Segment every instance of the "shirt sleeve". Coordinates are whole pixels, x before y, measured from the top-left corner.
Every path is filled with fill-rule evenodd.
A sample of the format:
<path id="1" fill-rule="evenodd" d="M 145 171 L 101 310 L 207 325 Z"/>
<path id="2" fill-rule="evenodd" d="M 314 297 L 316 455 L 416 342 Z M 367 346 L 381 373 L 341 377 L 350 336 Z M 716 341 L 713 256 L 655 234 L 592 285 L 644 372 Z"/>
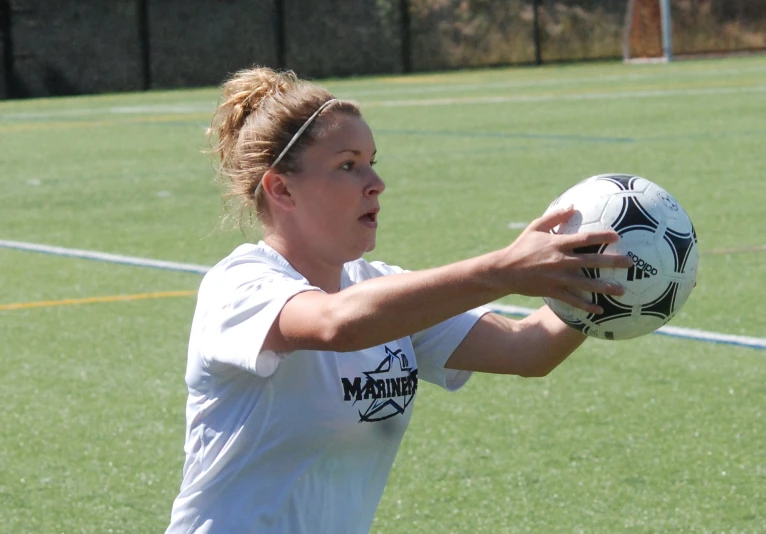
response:
<path id="1" fill-rule="evenodd" d="M 212 373 L 230 365 L 266 378 L 275 372 L 283 356 L 271 351 L 262 351 L 262 347 L 270 328 L 288 300 L 301 292 L 321 289 L 310 285 L 305 279 L 298 279 L 274 266 L 253 261 L 238 263 L 227 268 L 221 277 L 223 281 L 208 289 L 216 294 L 210 295 L 214 305 L 205 321 L 203 359 Z"/>
<path id="2" fill-rule="evenodd" d="M 411 336 L 414 350 L 418 365 L 418 378 L 452 391 L 456 390 L 463 386 L 471 376 L 472 372 L 445 368 L 446 362 L 478 320 L 484 315 L 492 310 L 486 307 L 479 307 L 453 317 Z M 384 275 L 408 272 L 396 266 L 391 266 L 381 262 L 372 262 L 371 266 Z"/>
<path id="3" fill-rule="evenodd" d="M 479 307 L 446 320 L 411 336 L 412 342 L 418 365 L 418 376 L 422 379 L 451 391 L 457 390 L 465 384 L 471 375 L 471 371 L 449 369 L 445 367 L 446 362 L 478 320 L 485 314 L 491 312 L 489 308 Z"/>

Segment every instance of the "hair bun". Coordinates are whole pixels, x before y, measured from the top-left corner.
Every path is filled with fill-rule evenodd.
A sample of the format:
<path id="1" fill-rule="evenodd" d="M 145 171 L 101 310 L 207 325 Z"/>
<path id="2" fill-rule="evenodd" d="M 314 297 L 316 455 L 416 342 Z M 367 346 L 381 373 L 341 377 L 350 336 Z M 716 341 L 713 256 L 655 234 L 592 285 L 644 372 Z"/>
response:
<path id="1" fill-rule="evenodd" d="M 278 92 L 287 92 L 290 88 L 298 83 L 297 78 L 293 72 L 280 73 L 268 68 L 255 68 L 239 72 L 223 86 L 223 96 L 224 102 L 230 102 L 233 108 L 246 115 L 256 110 L 263 100 Z"/>
<path id="2" fill-rule="evenodd" d="M 264 100 L 275 94 L 287 92 L 300 82 L 293 71 L 279 72 L 263 66 L 239 71 L 223 85 L 223 94 L 207 134 L 218 139 L 218 147 L 222 162 L 227 160 L 235 146 L 240 132 L 249 116 L 259 108 Z"/>

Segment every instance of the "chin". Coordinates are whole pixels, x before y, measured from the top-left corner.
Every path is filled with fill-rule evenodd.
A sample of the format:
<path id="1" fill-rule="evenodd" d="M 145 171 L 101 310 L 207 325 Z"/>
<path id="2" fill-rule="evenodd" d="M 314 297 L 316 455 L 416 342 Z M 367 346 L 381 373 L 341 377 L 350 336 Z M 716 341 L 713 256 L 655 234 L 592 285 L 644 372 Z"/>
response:
<path id="1" fill-rule="evenodd" d="M 376 247 L 374 242 L 370 244 L 362 247 L 360 247 L 349 253 L 344 262 L 345 263 L 358 260 L 362 258 L 365 254 L 372 251 Z"/>
<path id="2" fill-rule="evenodd" d="M 344 252 L 345 262 L 355 261 L 363 257 L 363 255 L 374 250 L 376 246 L 376 241 L 375 237 L 368 234 L 367 236 L 354 236 L 357 238 L 352 240 L 350 239 L 346 241 L 348 245 Z"/>

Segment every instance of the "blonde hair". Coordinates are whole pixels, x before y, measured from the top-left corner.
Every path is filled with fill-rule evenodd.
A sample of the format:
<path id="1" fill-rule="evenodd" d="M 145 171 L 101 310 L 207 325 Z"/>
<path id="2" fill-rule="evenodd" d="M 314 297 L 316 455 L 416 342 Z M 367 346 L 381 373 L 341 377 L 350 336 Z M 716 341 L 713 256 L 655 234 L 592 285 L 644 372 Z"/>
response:
<path id="1" fill-rule="evenodd" d="M 263 223 L 268 219 L 268 211 L 264 196 L 258 186 L 263 176 L 298 131 L 321 106 L 335 97 L 328 91 L 318 85 L 299 79 L 293 71 L 278 72 L 269 68 L 257 67 L 236 72 L 222 87 L 223 93 L 207 133 L 210 139 L 212 152 L 219 157 L 218 178 L 225 187 L 224 200 L 239 202 L 239 227 L 246 212 L 251 222 L 253 214 Z M 285 154 L 274 169 L 281 173 L 298 172 L 301 153 L 316 140 L 318 116 Z M 360 109 L 351 102 L 338 100 L 331 103 L 321 112 L 336 111 L 361 117 Z"/>

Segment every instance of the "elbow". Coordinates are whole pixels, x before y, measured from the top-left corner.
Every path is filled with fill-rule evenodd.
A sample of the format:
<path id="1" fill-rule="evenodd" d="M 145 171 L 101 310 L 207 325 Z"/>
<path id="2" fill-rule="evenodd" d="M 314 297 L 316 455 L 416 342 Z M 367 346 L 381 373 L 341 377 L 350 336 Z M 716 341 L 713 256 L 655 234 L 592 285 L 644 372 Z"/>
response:
<path id="1" fill-rule="evenodd" d="M 322 350 L 338 352 L 351 352 L 363 348 L 354 335 L 353 330 L 346 325 L 340 324 L 330 324 L 325 328 L 321 338 L 322 344 Z"/>
<path id="2" fill-rule="evenodd" d="M 557 367 L 541 355 L 539 354 L 529 354 L 524 360 L 524 364 L 518 367 L 515 374 L 523 378 L 542 378 L 547 376 Z"/>
<path id="3" fill-rule="evenodd" d="M 318 337 L 321 346 L 319 350 L 325 350 L 337 352 L 350 352 L 367 348 L 364 343 L 360 335 L 359 329 L 351 318 L 341 310 L 335 309 L 331 309 L 322 315 L 319 327 Z"/>
<path id="4" fill-rule="evenodd" d="M 517 373 L 519 377 L 526 378 L 542 378 L 548 376 L 553 370 L 553 368 L 540 366 L 531 366 L 524 369 Z"/>

